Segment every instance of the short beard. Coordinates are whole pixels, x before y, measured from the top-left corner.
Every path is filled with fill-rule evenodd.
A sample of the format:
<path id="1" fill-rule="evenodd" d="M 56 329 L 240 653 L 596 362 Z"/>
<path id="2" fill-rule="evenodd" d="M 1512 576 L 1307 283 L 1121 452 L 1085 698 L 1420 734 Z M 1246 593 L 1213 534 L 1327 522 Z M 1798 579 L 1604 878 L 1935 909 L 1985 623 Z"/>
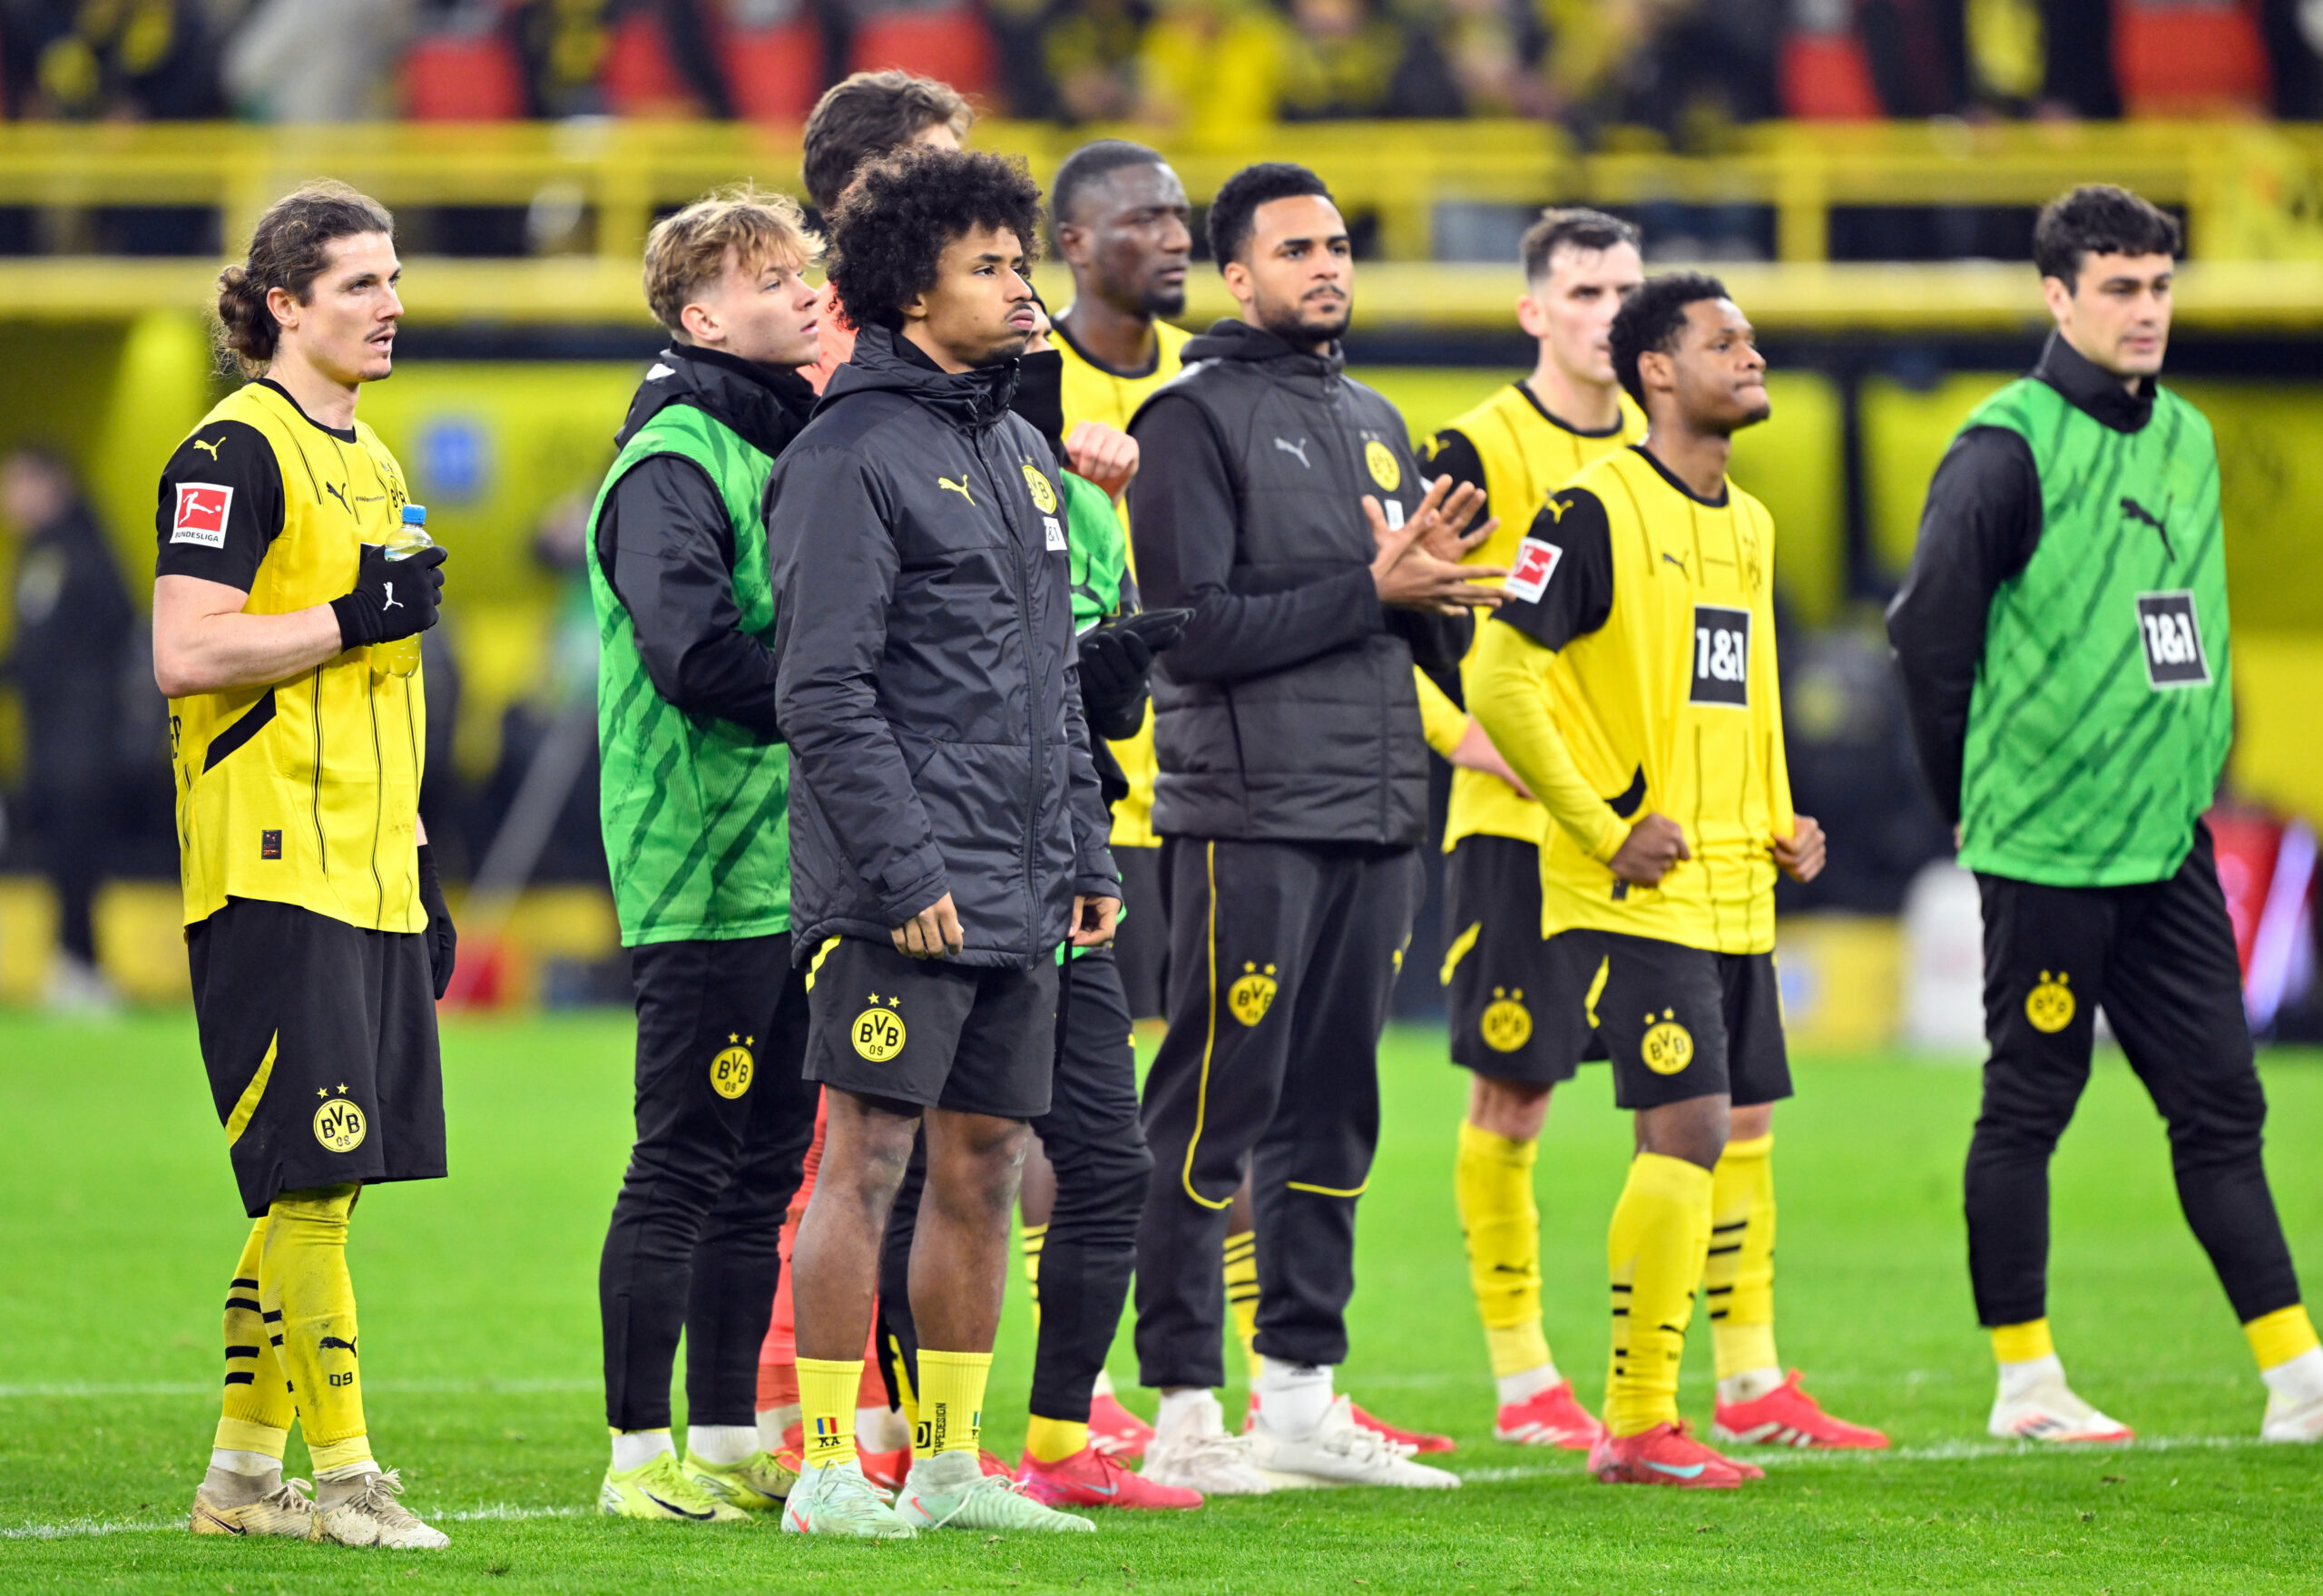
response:
<path id="1" fill-rule="evenodd" d="M 1259 327 L 1263 330 L 1285 341 L 1304 347 L 1320 341 L 1336 341 L 1343 337 L 1351 318 L 1351 310 L 1339 312 L 1335 318 L 1319 321 L 1308 320 L 1299 302 L 1287 307 L 1258 306 Z"/>
<path id="2" fill-rule="evenodd" d="M 1140 296 L 1139 303 L 1144 314 L 1150 317 L 1173 318 L 1182 313 L 1186 304 L 1186 292 L 1182 284 L 1173 289 L 1152 289 Z"/>

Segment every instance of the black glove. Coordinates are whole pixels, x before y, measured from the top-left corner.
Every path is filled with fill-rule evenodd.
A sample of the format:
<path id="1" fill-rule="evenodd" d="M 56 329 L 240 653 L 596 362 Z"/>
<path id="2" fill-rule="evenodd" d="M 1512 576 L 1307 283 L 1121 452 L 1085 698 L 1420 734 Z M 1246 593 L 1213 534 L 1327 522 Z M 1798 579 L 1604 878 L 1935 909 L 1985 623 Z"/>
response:
<path id="1" fill-rule="evenodd" d="M 420 898 L 429 919 L 425 931 L 436 999 L 441 1000 L 447 991 L 456 968 L 457 934 L 448 911 L 429 844 L 420 844 L 417 849 L 417 867 Z"/>
<path id="2" fill-rule="evenodd" d="M 1181 640 L 1194 613 L 1192 609 L 1177 608 L 1142 611 L 1126 617 L 1116 623 L 1120 628 L 1135 635 L 1156 655 L 1167 651 Z"/>
<path id="3" fill-rule="evenodd" d="M 396 641 L 414 635 L 436 624 L 444 579 L 441 569 L 447 552 L 438 544 L 398 561 L 389 561 L 382 546 L 360 544 L 358 569 L 355 589 L 329 603 L 341 629 L 342 649 Z"/>
<path id="4" fill-rule="evenodd" d="M 1143 639 L 1122 626 L 1101 625 L 1081 634 L 1078 642 L 1078 662 L 1084 719 L 1100 737 L 1117 739 L 1133 734 L 1142 719 L 1147 676 L 1154 656 Z"/>

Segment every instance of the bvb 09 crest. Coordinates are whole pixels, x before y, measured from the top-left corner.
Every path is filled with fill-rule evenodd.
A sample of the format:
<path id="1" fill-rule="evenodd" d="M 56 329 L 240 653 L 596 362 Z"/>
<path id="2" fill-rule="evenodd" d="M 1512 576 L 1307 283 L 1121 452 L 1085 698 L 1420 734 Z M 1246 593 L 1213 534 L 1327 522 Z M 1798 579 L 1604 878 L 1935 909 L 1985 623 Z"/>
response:
<path id="1" fill-rule="evenodd" d="M 314 1116 L 313 1130 L 316 1139 L 326 1150 L 337 1153 L 348 1153 L 360 1146 L 367 1135 L 368 1122 L 364 1112 L 358 1106 L 344 1097 L 333 1097 L 320 1104 Z"/>
<path id="2" fill-rule="evenodd" d="M 850 1039 L 858 1055 L 874 1063 L 890 1061 L 901 1052 L 907 1040 L 907 1027 L 899 1013 L 893 1011 L 898 1000 L 891 997 L 884 1008 L 875 994 L 868 999 L 872 1005 L 858 1016 L 850 1030 Z"/>
<path id="3" fill-rule="evenodd" d="M 2025 1004 L 2026 1017 L 2038 1031 L 2049 1033 L 2057 1033 L 2072 1023 L 2076 1009 L 2076 1002 L 2069 988 L 2069 974 L 2062 970 L 2053 974 L 2044 969 L 2038 984 L 2029 993 Z"/>
<path id="4" fill-rule="evenodd" d="M 1649 1069 L 1659 1074 L 1673 1075 L 1686 1070 L 1694 1056 L 1694 1045 L 1690 1031 L 1674 1021 L 1674 1010 L 1665 1009 L 1661 1022 L 1651 1023 L 1643 1036 L 1641 1048 L 1642 1058 Z M 1651 1023 L 1654 1018 L 1650 1013 L 1645 1017 Z"/>
<path id="5" fill-rule="evenodd" d="M 1264 1017 L 1277 994 L 1276 966 L 1269 963 L 1262 973 L 1254 962 L 1246 962 L 1244 974 L 1234 982 L 1229 990 L 1229 1006 L 1235 1018 L 1247 1027 L 1255 1027 Z"/>
<path id="6" fill-rule="evenodd" d="M 1524 1004 L 1522 988 L 1511 993 L 1496 986 L 1494 990 L 1495 1001 L 1485 1007 L 1480 1018 L 1480 1033 L 1486 1044 L 1497 1052 L 1511 1053 L 1522 1048 L 1533 1034 L 1533 1023 L 1528 1010 Z"/>
<path id="7" fill-rule="evenodd" d="M 1038 509 L 1044 514 L 1054 514 L 1057 507 L 1056 494 L 1047 477 L 1033 464 L 1026 462 L 1021 466 L 1031 497 Z"/>
<path id="8" fill-rule="evenodd" d="M 1400 485 L 1400 465 L 1392 451 L 1377 439 L 1372 439 L 1365 445 L 1365 461 L 1370 475 L 1381 489 L 1393 493 Z"/>
<path id="9" fill-rule="evenodd" d="M 754 1076 L 754 1058 L 750 1049 L 755 1039 L 730 1033 L 730 1046 L 715 1055 L 711 1065 L 711 1083 L 718 1095 L 729 1100 L 738 1099 L 747 1092 Z"/>

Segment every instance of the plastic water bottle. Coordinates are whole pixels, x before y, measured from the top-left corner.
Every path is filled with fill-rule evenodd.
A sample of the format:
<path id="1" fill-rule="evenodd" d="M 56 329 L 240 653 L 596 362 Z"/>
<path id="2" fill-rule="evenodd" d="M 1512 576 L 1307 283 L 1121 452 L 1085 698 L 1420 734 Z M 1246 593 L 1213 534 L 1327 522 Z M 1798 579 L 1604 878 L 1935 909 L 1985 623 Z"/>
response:
<path id="1" fill-rule="evenodd" d="M 410 678 L 420 667 L 420 639 L 416 635 L 369 646 L 369 661 L 375 675 Z M 435 545 L 426 528 L 426 509 L 419 504 L 407 504 L 402 510 L 401 524 L 385 546 L 386 556 L 390 563 L 402 561 Z"/>

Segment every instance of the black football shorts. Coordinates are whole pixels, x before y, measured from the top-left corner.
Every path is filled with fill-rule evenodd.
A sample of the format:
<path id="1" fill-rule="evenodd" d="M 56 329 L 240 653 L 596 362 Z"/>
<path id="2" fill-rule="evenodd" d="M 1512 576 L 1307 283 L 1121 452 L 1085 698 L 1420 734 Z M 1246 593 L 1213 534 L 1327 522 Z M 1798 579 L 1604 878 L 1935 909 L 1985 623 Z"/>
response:
<path id="1" fill-rule="evenodd" d="M 290 904 L 232 897 L 186 933 L 201 1048 L 247 1214 L 259 1218 L 279 1193 L 325 1186 L 440 1178 L 446 1174 L 445 1121 L 432 973 L 426 935 L 369 930 Z"/>
<path id="2" fill-rule="evenodd" d="M 1554 1010 L 1580 1015 L 1582 1029 L 1602 1042 L 1613 1065 L 1616 1105 L 1634 1111 L 1708 1095 L 1728 1095 L 1735 1106 L 1755 1106 L 1789 1097 L 1792 1092 L 1772 954 L 1719 954 L 1656 939 L 1592 930 L 1573 930 L 1552 937 Z"/>
<path id="3" fill-rule="evenodd" d="M 809 991 L 809 1028 L 804 1079 L 866 1097 L 1028 1121 L 1050 1109 L 1055 1058 L 1058 972 L 1054 959 L 1038 961 L 1029 969 L 982 967 L 907 956 L 887 943 L 843 935 L 828 939 L 812 957 Z"/>

